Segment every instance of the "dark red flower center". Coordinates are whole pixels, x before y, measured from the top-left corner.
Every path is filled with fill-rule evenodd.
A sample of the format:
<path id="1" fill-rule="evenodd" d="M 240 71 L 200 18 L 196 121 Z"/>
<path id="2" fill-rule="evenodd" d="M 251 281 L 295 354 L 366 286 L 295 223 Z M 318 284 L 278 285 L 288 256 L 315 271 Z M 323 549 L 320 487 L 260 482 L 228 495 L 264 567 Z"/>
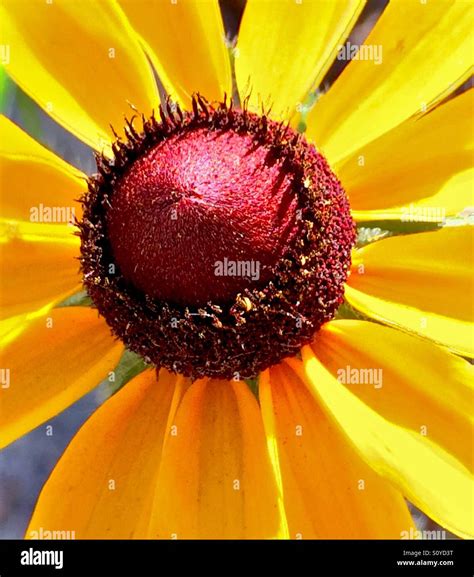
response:
<path id="1" fill-rule="evenodd" d="M 262 286 L 271 279 L 273 267 L 287 249 L 296 229 L 296 198 L 293 191 L 293 176 L 279 158 L 269 163 L 269 150 L 257 145 L 251 136 L 230 131 L 211 132 L 201 127 L 183 134 L 177 134 L 157 146 L 136 162 L 119 182 L 107 213 L 108 233 L 114 256 L 125 278 L 145 293 L 153 297 L 186 306 L 200 306 L 210 301 L 222 303 L 228 302 L 247 287 Z"/>
<path id="2" fill-rule="evenodd" d="M 296 354 L 303 344 L 309 343 L 320 326 L 332 318 L 342 302 L 355 234 L 346 194 L 322 155 L 291 128 L 223 102 L 211 106 L 197 95 L 189 113 L 167 105 L 167 111 L 160 109 L 161 123 L 152 114 L 139 133 L 129 121 L 125 129 L 126 140 L 119 139 L 113 144 L 114 158 L 97 156 L 98 173 L 89 179 L 89 192 L 83 197 L 84 215 L 80 227 L 82 272 L 89 295 L 118 338 L 147 361 L 191 377 L 250 378 L 285 357 Z"/>

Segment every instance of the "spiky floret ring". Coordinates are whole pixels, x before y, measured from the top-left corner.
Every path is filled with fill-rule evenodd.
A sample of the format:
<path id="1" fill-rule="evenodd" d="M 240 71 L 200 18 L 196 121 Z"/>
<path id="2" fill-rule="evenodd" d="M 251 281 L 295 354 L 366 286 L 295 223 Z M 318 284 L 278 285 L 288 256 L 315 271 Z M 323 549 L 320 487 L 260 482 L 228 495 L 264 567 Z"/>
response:
<path id="1" fill-rule="evenodd" d="M 118 137 L 113 146 L 113 158 L 96 155 L 98 173 L 89 178 L 88 189 L 82 200 L 84 215 L 80 227 L 82 272 L 87 291 L 116 336 L 148 362 L 191 377 L 250 378 L 285 357 L 296 354 L 335 313 L 343 298 L 343 285 L 347 277 L 355 233 L 345 192 L 322 155 L 289 127 L 248 111 L 246 106 L 238 110 L 225 102 L 212 105 L 196 94 L 189 113 L 168 102 L 164 111 L 160 106 L 160 119 L 142 117 L 142 131 L 137 132 L 132 121 L 127 121 L 124 140 Z"/>

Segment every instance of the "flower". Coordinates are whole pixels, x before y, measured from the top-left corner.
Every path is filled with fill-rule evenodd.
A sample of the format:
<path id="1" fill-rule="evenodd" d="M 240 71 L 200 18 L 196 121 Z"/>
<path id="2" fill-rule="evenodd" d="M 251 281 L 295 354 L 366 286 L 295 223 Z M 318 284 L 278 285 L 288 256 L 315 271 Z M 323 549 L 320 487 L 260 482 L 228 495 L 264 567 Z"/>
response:
<path id="1" fill-rule="evenodd" d="M 472 447 L 472 366 L 461 357 L 472 357 L 472 227 L 461 225 L 374 240 L 354 251 L 345 299 L 368 320 L 338 318 L 324 324 L 300 354 L 264 369 L 259 376 L 258 400 L 244 381 L 203 377 L 195 381 L 163 369 L 143 371 L 103 404 L 78 432 L 42 489 L 26 537 L 40 530 L 75 531 L 76 538 L 351 538 L 400 538 L 414 527 L 404 496 L 447 529 L 463 537 L 473 536 Z M 472 90 L 454 94 L 470 73 L 473 5 L 468 2 L 390 2 L 363 44 L 379 48 L 377 62 L 355 58 L 308 112 L 305 107 L 307 94 L 320 84 L 362 10 L 364 2 L 284 2 L 270 4 L 248 0 L 233 53 L 236 87 L 251 111 L 272 104 L 271 118 L 293 122 L 303 110 L 307 138 L 318 145 L 346 189 L 355 222 L 388 222 L 418 221 L 439 223 L 468 207 L 472 154 Z M 121 125 L 127 99 L 141 112 L 157 106 L 158 92 L 149 63 L 153 65 L 165 90 L 185 109 L 191 109 L 191 94 L 198 92 L 217 102 L 233 92 L 231 68 L 218 2 L 55 2 L 3 2 L 1 9 L 7 73 L 60 124 L 95 150 L 110 154 L 108 125 Z M 4 446 L 58 413 L 94 387 L 118 362 L 124 348 L 92 307 L 58 305 L 82 288 L 78 270 L 79 242 L 67 224 L 54 222 L 53 214 L 72 206 L 81 221 L 80 207 L 72 202 L 84 192 L 84 175 L 38 143 L 3 115 L 1 163 L 7 195 L 3 203 L 2 265 L 3 339 L 0 442 Z"/>

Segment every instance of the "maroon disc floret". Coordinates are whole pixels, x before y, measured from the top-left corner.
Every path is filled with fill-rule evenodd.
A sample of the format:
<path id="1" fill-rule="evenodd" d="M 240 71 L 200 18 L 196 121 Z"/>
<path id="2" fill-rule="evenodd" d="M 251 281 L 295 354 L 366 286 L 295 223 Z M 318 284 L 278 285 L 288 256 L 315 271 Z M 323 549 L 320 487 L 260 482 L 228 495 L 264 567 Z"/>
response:
<path id="1" fill-rule="evenodd" d="M 83 198 L 84 215 L 80 226 L 82 267 L 85 285 L 91 298 L 114 332 L 129 348 L 143 356 L 147 362 L 193 377 L 250 378 L 287 356 L 294 355 L 335 312 L 343 299 L 343 285 L 347 277 L 355 232 L 345 192 L 321 154 L 288 126 L 223 102 L 212 106 L 197 94 L 190 113 L 168 103 L 165 110 L 160 108 L 160 119 L 141 117 L 142 129 L 138 133 L 133 121 L 127 121 L 125 139 L 117 138 L 113 146 L 113 157 L 97 156 L 98 173 L 90 177 L 88 191 Z"/>

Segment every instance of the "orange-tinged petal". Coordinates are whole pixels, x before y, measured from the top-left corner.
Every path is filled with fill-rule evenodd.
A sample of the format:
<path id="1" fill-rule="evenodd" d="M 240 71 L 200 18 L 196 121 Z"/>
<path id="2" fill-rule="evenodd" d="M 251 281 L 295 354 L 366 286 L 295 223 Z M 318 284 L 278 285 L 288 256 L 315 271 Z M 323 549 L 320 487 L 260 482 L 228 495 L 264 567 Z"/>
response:
<path id="1" fill-rule="evenodd" d="M 194 92 L 199 92 L 210 100 L 221 100 L 225 92 L 229 97 L 232 93 L 231 69 L 223 24 L 218 0 L 180 0 L 176 2 L 166 1 L 134 0 L 118 0 L 134 28 L 140 37 L 146 51 L 158 73 L 160 80 L 172 98 L 185 106 L 190 106 L 191 96 Z"/>
<path id="2" fill-rule="evenodd" d="M 50 530 L 74 531 L 77 539 L 111 539 L 148 538 L 147 527 L 154 483 L 159 467 L 162 445 L 176 378 L 162 373 L 158 382 L 154 371 L 150 370 L 140 374 L 104 403 L 81 428 L 68 447 L 42 490 L 26 534 L 26 538 L 35 538 L 35 532 Z M 61 498 L 58 506 L 58 494 Z"/>
<path id="3" fill-rule="evenodd" d="M 445 345 L 454 351 L 467 356 L 474 354 L 473 303 L 474 280 L 472 275 L 473 267 L 474 229 L 468 226 L 443 228 L 439 231 L 392 237 L 367 245 L 355 253 L 345 295 L 350 304 L 365 314 L 385 323 L 411 331 Z"/>
<path id="4" fill-rule="evenodd" d="M 474 126 L 473 122 L 474 90 L 471 89 L 419 119 L 412 118 L 353 153 L 335 169 L 349 195 L 353 217 L 359 220 L 398 219 L 405 221 L 442 221 L 449 216 L 454 216 L 473 204 L 473 184 L 474 177 L 473 162 Z"/>
<path id="5" fill-rule="evenodd" d="M 330 66 L 341 42 L 345 40 L 366 2 L 359 0 L 342 0 L 332 2 L 283 0 L 276 2 L 263 2 L 259 0 L 248 0 L 246 6 L 239 32 L 235 62 L 236 78 L 241 99 L 250 96 L 249 105 L 260 113 L 262 105 L 266 108 L 272 105 L 272 116 L 279 118 L 291 117 L 297 106 L 303 102 L 312 86 L 317 86 Z"/>
<path id="6" fill-rule="evenodd" d="M 82 194 L 85 189 L 85 175 L 41 145 L 5 116 L 0 115 L 0 185 L 2 192 L 1 212 L 3 217 L 21 220 L 28 220 L 40 217 L 50 218 L 50 222 L 61 222 L 66 223 L 80 217 L 81 205 L 76 201 Z"/>
<path id="7" fill-rule="evenodd" d="M 68 225 L 52 225 L 9 220 L 1 220 L 0 225 L 0 265 L 1 269 L 0 292 L 1 309 L 0 318 L 5 318 L 31 312 L 62 299 L 80 289 L 79 263 L 77 259 L 79 252 L 79 240 L 73 233 L 75 229 Z"/>
<path id="8" fill-rule="evenodd" d="M 474 534 L 474 477 L 458 460 L 429 438 L 386 419 L 361 400 L 333 376 L 317 358 L 309 346 L 302 348 L 303 363 L 295 358 L 286 361 L 307 385 L 311 393 L 338 425 L 362 457 L 376 472 L 390 481 L 413 503 L 440 524 L 459 536 L 471 538 Z M 404 359 L 400 357 L 401 364 Z"/>
<path id="9" fill-rule="evenodd" d="M 336 425 L 329 419 L 294 372 L 285 364 L 263 372 L 260 376 L 259 395 L 267 436 L 275 438 L 277 444 L 282 481 L 285 509 L 291 538 L 315 538 L 332 539 L 355 538 L 361 539 L 386 538 L 399 539 L 414 526 L 405 501 L 400 493 L 371 469 L 359 456 Z"/>
<path id="10" fill-rule="evenodd" d="M 280 517 L 279 494 L 267 450 L 263 426 L 257 402 L 245 383 L 210 380 L 195 381 L 185 394 L 173 420 L 164 446 L 153 509 L 150 531 L 152 536 L 167 538 L 267 538 L 280 536 L 284 522 Z"/>
<path id="11" fill-rule="evenodd" d="M 18 339 L 10 343 L 2 350 L 0 366 L 9 372 L 9 386 L 0 388 L 0 447 L 6 445 L 60 412 L 91 390 L 115 367 L 123 351 L 123 346 L 112 339 L 109 329 L 103 320 L 98 318 L 97 311 L 86 307 L 67 307 L 50 310 L 46 315 L 30 321 Z"/>
<path id="12" fill-rule="evenodd" d="M 43 317 L 54 307 L 60 304 L 61 301 L 65 299 L 61 296 L 55 299 L 44 306 L 36 310 L 0 320 L 0 348 L 5 346 L 17 338 L 28 328 L 30 321 L 39 317 Z M 66 296 L 74 296 L 72 294 Z"/>
<path id="13" fill-rule="evenodd" d="M 123 12 L 111 0 L 71 2 L 66 0 L 55 0 L 49 3 L 42 0 L 4 0 L 0 8 L 2 23 L 1 43 L 9 46 L 10 57 L 5 69 L 18 85 L 59 123 L 90 146 L 102 150 L 108 146 L 111 136 L 110 123 L 118 130 L 124 125 L 123 115 L 132 116 L 127 100 L 147 115 L 158 102 L 158 95 L 150 66 Z"/>
<path id="14" fill-rule="evenodd" d="M 403 427 L 426 436 L 455 456 L 467 469 L 474 470 L 473 442 L 474 367 L 464 360 L 429 342 L 387 327 L 366 321 L 340 320 L 326 324 L 317 334 L 312 347 L 314 352 L 327 369 L 365 403 L 387 419 Z"/>
<path id="15" fill-rule="evenodd" d="M 380 60 L 378 64 L 371 58 L 353 60 L 344 70 L 327 94 L 323 95 L 308 115 L 308 135 L 322 150 L 332 165 L 415 114 L 425 111 L 469 77 L 472 72 L 473 56 L 472 46 L 474 33 L 474 4 L 468 1 L 442 0 L 435 2 L 421 2 L 417 0 L 402 0 L 389 3 L 361 49 L 369 54 L 377 49 Z"/>

